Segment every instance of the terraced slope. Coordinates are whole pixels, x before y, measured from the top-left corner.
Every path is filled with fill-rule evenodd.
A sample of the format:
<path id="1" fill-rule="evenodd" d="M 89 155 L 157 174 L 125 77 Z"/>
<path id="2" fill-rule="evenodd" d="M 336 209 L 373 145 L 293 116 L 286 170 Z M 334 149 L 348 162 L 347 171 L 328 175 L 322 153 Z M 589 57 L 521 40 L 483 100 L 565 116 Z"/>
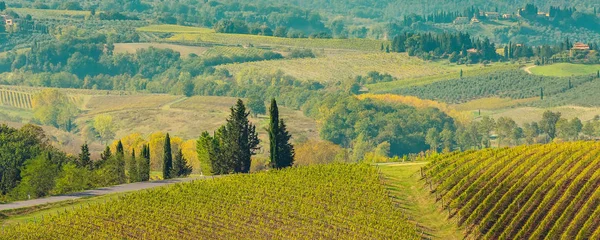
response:
<path id="1" fill-rule="evenodd" d="M 600 143 L 592 142 L 575 142 L 544 145 L 524 146 L 514 148 L 492 149 L 440 155 L 428 158 L 431 162 L 423 170 L 426 181 L 430 182 L 438 200 L 460 224 L 466 227 L 468 235 L 478 239 L 600 239 L 600 164 Z"/>
<path id="2" fill-rule="evenodd" d="M 0 231 L 0 239 L 193 239 L 404 239 L 419 239 L 414 225 L 407 222 L 389 197 L 375 168 L 367 165 L 355 165 L 335 164 L 292 169 L 247 175 L 234 175 L 159 188 L 127 195 L 117 200 L 96 204 L 56 215 L 45 216 L 42 221 L 7 227 Z"/>

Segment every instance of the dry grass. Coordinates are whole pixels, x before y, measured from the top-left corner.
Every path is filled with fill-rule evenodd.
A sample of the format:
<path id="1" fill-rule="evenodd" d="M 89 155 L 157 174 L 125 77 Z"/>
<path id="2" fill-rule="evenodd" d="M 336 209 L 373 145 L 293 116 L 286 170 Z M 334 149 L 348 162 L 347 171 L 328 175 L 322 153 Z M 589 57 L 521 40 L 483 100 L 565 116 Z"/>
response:
<path id="1" fill-rule="evenodd" d="M 157 109 L 170 102 L 177 100 L 180 96 L 161 94 L 150 94 L 146 95 L 113 95 L 91 96 L 84 108 L 88 109 L 87 115 L 93 115 L 118 111 L 128 111 L 136 109 Z"/>
<path id="2" fill-rule="evenodd" d="M 453 108 L 460 111 L 467 111 L 488 110 L 495 110 L 514 107 L 522 104 L 537 100 L 539 98 L 515 99 L 494 97 L 489 98 L 485 98 L 474 100 L 464 103 L 460 104 L 452 105 Z"/>
<path id="3" fill-rule="evenodd" d="M 570 119 L 577 117 L 582 121 L 586 121 L 591 120 L 595 116 L 600 114 L 600 108 L 596 107 L 592 108 L 575 106 L 559 106 L 561 107 L 546 108 L 522 107 L 511 109 L 507 109 L 500 111 L 487 113 L 494 118 L 505 117 L 509 117 L 519 124 L 523 124 L 529 122 L 540 121 L 544 112 L 548 110 L 555 112 L 560 112 L 563 118 Z"/>
<path id="4" fill-rule="evenodd" d="M 140 49 L 146 49 L 150 47 L 161 49 L 170 49 L 180 53 L 182 58 L 187 58 L 191 54 L 201 55 L 205 53 L 208 49 L 208 48 L 189 46 L 178 45 L 174 44 L 156 43 L 118 43 L 113 45 L 115 46 L 114 53 L 134 53 Z"/>
<path id="5" fill-rule="evenodd" d="M 325 82 L 342 80 L 354 77 L 360 75 L 365 75 L 371 71 L 376 71 L 390 74 L 400 79 L 420 77 L 452 72 L 455 70 L 436 64 L 428 64 L 424 61 L 415 57 L 410 57 L 405 54 L 399 53 L 361 53 L 354 52 L 329 55 L 317 58 L 299 59 L 290 59 L 270 61 L 250 62 L 238 64 L 231 64 L 220 66 L 220 68 L 224 68 L 235 74 L 247 69 L 261 69 L 280 70 L 299 79 L 308 80 L 314 80 Z"/>

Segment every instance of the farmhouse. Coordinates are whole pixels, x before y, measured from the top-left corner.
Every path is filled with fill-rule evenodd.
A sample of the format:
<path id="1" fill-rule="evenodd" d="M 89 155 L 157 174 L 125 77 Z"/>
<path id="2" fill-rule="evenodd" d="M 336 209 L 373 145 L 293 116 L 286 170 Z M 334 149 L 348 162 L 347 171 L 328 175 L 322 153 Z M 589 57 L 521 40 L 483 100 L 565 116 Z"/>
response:
<path id="1" fill-rule="evenodd" d="M 478 16 L 474 16 L 471 20 L 471 23 L 480 23 L 480 20 L 476 17 Z"/>
<path id="2" fill-rule="evenodd" d="M 590 46 L 587 44 L 582 43 L 578 42 L 579 43 L 575 43 L 573 47 L 571 48 L 570 52 L 570 56 L 574 56 L 578 53 L 584 53 L 584 54 L 589 52 L 590 50 Z"/>
<path id="3" fill-rule="evenodd" d="M 469 18 L 467 17 L 458 17 L 452 22 L 455 24 L 465 24 L 469 23 Z"/>
<path id="4" fill-rule="evenodd" d="M 5 25 L 11 26 L 15 24 L 15 22 L 13 18 L 11 16 L 7 15 L 1 15 L 2 19 L 3 18 Z"/>

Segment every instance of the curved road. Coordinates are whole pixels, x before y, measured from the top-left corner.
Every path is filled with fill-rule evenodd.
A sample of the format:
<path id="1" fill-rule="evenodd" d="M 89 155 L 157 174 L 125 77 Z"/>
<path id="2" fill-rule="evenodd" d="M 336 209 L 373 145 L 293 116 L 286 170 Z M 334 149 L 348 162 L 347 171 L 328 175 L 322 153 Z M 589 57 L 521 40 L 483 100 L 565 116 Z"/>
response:
<path id="1" fill-rule="evenodd" d="M 102 188 L 64 195 L 53 196 L 45 198 L 35 199 L 4 204 L 0 204 L 0 211 L 5 210 L 36 206 L 45 204 L 77 199 L 84 197 L 91 197 L 100 196 L 108 194 L 128 192 L 135 191 L 169 185 L 172 184 L 210 178 L 210 176 L 202 176 L 204 177 L 199 177 L 176 179 L 165 180 L 125 184 Z"/>

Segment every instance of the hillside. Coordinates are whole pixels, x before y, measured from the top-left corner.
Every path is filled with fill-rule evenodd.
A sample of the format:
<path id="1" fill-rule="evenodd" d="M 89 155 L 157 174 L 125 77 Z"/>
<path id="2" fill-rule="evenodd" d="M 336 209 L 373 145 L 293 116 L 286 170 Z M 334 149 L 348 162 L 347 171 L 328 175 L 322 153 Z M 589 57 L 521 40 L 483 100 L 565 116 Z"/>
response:
<path id="1" fill-rule="evenodd" d="M 523 146 L 514 148 L 491 149 L 476 151 L 458 152 L 433 156 L 428 158 L 429 164 L 421 171 L 439 202 L 461 226 L 466 227 L 467 235 L 478 239 L 598 239 L 600 235 L 600 208 L 598 204 L 600 199 L 600 170 L 600 144 L 593 142 L 575 142 L 544 145 Z"/>
<path id="2" fill-rule="evenodd" d="M 420 239 L 413 224 L 409 224 L 402 216 L 400 209 L 396 208 L 387 194 L 375 169 L 366 165 L 350 165 L 335 164 L 292 169 L 248 175 L 235 175 L 160 188 L 131 194 L 103 203 L 97 203 L 57 214 L 46 215 L 39 221 L 5 227 L 0 232 L 0 239 L 33 238 L 76 238 L 95 239 L 118 238 L 205 239 L 228 239 L 239 237 L 258 239 L 282 239 L 286 238 L 305 239 Z"/>

